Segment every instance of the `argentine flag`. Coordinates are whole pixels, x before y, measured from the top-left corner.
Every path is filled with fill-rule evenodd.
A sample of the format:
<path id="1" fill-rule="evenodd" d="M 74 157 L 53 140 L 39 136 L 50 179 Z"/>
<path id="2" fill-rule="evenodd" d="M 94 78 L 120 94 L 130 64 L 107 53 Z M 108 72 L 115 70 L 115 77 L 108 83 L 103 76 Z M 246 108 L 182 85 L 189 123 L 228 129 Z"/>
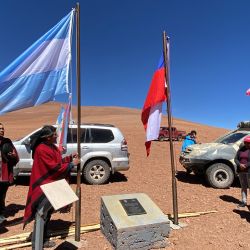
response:
<path id="1" fill-rule="evenodd" d="M 12 111 L 39 105 L 54 100 L 57 95 L 69 93 L 68 85 L 69 73 L 69 67 L 71 60 L 71 39 L 74 14 L 74 9 L 71 12 L 32 45 L 6 68 L 0 73 L 0 115 Z"/>

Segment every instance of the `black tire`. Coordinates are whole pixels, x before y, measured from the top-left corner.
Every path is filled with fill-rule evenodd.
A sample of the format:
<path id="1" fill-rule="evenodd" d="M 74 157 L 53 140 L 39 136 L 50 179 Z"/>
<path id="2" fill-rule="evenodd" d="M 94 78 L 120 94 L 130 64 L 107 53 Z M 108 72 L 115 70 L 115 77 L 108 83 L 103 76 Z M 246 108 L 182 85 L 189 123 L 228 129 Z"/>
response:
<path id="1" fill-rule="evenodd" d="M 159 141 L 162 141 L 160 142 L 164 141 L 164 136 L 160 136 L 159 139 Z"/>
<path id="2" fill-rule="evenodd" d="M 110 168 L 108 164 L 105 161 L 101 160 L 92 160 L 94 161 L 90 161 L 84 168 L 83 172 L 83 176 L 85 180 L 88 184 L 97 185 L 103 184 L 107 182 L 110 176 Z"/>
<path id="3" fill-rule="evenodd" d="M 234 174 L 231 168 L 227 165 L 223 163 L 216 163 L 212 165 L 206 170 L 206 177 L 208 182 L 212 187 L 221 189 L 228 188 L 230 187 L 234 180 Z"/>

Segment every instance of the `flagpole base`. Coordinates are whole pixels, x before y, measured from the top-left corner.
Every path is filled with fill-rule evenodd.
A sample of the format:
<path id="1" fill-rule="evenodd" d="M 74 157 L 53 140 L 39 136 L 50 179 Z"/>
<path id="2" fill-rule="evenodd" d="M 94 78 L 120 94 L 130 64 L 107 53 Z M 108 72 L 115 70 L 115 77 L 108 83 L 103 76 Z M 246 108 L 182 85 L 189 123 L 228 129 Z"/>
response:
<path id="1" fill-rule="evenodd" d="M 178 224 L 174 224 L 170 219 L 170 228 L 174 230 L 183 229 L 181 228 L 187 227 L 187 224 L 185 223 L 179 222 Z"/>

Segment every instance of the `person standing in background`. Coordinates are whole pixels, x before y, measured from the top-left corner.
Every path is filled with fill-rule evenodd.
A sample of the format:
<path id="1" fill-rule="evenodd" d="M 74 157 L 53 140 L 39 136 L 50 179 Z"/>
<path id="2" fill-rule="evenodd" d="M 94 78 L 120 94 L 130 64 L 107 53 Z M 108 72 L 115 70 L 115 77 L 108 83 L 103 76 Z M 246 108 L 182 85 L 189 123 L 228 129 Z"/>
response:
<path id="1" fill-rule="evenodd" d="M 234 159 L 237 166 L 237 171 L 239 175 L 239 178 L 241 186 L 241 203 L 237 206 L 240 207 L 245 207 L 247 204 L 247 189 L 249 188 L 250 160 L 250 136 L 246 136 L 244 139 L 244 144 L 242 147 L 241 146 L 237 152 L 235 159 Z"/>
<path id="2" fill-rule="evenodd" d="M 14 180 L 13 175 L 13 167 L 18 163 L 19 159 L 18 154 L 12 142 L 9 138 L 5 138 L 4 135 L 4 131 L 5 133 L 4 127 L 2 123 L 0 123 L 0 224 L 4 222 L 6 220 L 5 213 L 5 200 L 8 189 L 11 184 L 13 184 Z"/>
<path id="3" fill-rule="evenodd" d="M 192 130 L 185 138 L 182 144 L 181 152 L 179 160 L 181 163 L 181 159 L 182 155 L 185 151 L 188 146 L 192 145 L 197 143 L 196 138 L 197 132 L 194 130 Z M 189 174 L 193 171 L 192 170 L 187 168 L 186 170 L 187 174 Z"/>
<path id="4" fill-rule="evenodd" d="M 197 133 L 195 130 L 192 130 L 185 138 L 183 142 L 181 152 L 184 152 L 186 148 L 187 147 L 189 146 L 197 143 L 196 139 Z"/>

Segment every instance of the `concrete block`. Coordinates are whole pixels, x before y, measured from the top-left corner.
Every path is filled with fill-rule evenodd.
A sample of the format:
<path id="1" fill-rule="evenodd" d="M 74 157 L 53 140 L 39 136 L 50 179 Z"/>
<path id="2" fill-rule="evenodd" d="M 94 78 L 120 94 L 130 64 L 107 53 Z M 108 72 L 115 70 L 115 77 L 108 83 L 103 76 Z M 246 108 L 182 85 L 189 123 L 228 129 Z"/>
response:
<path id="1" fill-rule="evenodd" d="M 106 196 L 101 196 L 101 208 L 100 223 L 102 232 L 114 248 L 118 250 L 140 249 L 145 250 L 156 248 L 162 248 L 167 246 L 167 242 L 166 238 L 170 231 L 170 222 L 168 218 L 150 198 L 145 193 L 136 193 L 134 194 L 129 194 Z M 146 214 L 134 215 L 129 216 L 123 207 L 120 201 L 125 199 L 137 199 L 146 212 Z"/>

